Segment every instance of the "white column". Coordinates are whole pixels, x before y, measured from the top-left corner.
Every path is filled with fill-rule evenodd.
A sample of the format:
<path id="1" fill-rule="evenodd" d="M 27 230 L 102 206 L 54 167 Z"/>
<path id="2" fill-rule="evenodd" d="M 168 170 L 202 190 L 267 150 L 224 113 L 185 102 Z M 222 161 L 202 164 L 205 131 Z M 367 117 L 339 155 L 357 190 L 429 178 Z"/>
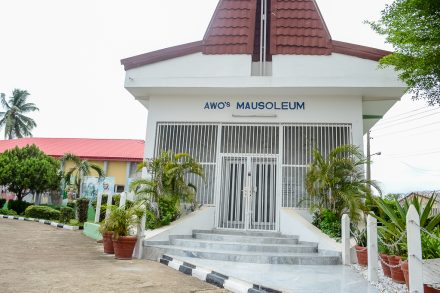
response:
<path id="1" fill-rule="evenodd" d="M 107 176 L 108 168 L 108 163 L 109 163 L 108 161 L 104 161 L 103 164 L 103 168 L 104 176 Z"/>
<path id="2" fill-rule="evenodd" d="M 128 186 L 130 174 L 131 166 L 131 162 L 126 162 L 126 175 L 125 186 L 124 191 L 127 192 L 129 191 L 129 186 Z"/>
<path id="3" fill-rule="evenodd" d="M 341 230 L 342 228 L 341 235 L 341 240 L 343 248 L 342 251 L 342 261 L 343 265 L 350 265 L 351 263 L 350 254 L 351 256 L 350 239 L 350 220 L 349 215 L 345 214 L 342 216 L 341 225 Z"/>
<path id="4" fill-rule="evenodd" d="M 95 223 L 99 223 L 100 217 L 100 213 L 102 202 L 102 194 L 100 193 L 98 193 L 97 197 L 97 201 L 95 215 Z"/>
<path id="5" fill-rule="evenodd" d="M 108 198 L 107 199 L 107 205 L 105 219 L 109 219 L 108 218 L 110 215 L 111 210 L 112 200 L 113 193 L 111 191 L 108 195 L 107 193 Z"/>
<path id="6" fill-rule="evenodd" d="M 420 219 L 419 215 L 417 211 L 412 204 L 409 209 L 406 217 L 407 235 L 408 257 L 409 281 L 409 292 L 413 293 L 414 292 L 422 293 L 424 289 L 423 288 L 423 272 L 422 253 L 421 242 L 420 227 Z"/>
<path id="7" fill-rule="evenodd" d="M 125 206 L 127 197 L 127 192 L 122 192 L 120 195 L 120 200 L 119 207 Z"/>
<path id="8" fill-rule="evenodd" d="M 377 219 L 368 214 L 367 221 L 367 231 L 368 265 L 368 280 L 371 282 L 378 282 L 378 257 L 377 234 Z"/>
<path id="9" fill-rule="evenodd" d="M 137 242 L 133 253 L 133 257 L 135 257 L 139 259 L 142 259 L 143 253 L 143 242 L 145 233 L 146 215 L 146 211 L 145 213 L 146 207 L 147 206 L 143 205 L 141 207 L 144 211 L 144 213 L 139 225 L 138 224 L 137 231 Z"/>

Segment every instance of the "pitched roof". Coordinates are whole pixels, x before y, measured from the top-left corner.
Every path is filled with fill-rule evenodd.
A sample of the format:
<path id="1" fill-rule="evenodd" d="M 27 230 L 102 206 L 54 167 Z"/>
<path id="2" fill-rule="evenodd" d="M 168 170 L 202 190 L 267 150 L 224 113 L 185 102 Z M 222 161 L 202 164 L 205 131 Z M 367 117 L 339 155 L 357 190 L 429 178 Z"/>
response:
<path id="1" fill-rule="evenodd" d="M 316 0 L 271 0 L 270 40 L 270 53 L 274 55 L 279 54 L 312 55 L 330 55 L 332 51 L 332 43 L 331 38 L 324 20 L 315 1 Z"/>
<path id="2" fill-rule="evenodd" d="M 76 138 L 20 138 L 22 139 L 4 140 L 0 140 L 0 153 L 8 149 L 14 148 L 15 146 L 22 147 L 29 145 L 34 144 L 46 154 L 57 158 L 61 157 L 66 153 L 72 153 L 84 159 L 95 160 L 124 161 L 132 161 L 137 162 L 143 160 L 144 144 L 144 140 L 116 139 L 98 139 Z"/>
<path id="3" fill-rule="evenodd" d="M 204 54 L 252 54 L 253 50 L 256 13 L 256 0 L 221 0 L 218 4 L 204 37 L 202 50 Z"/>
<path id="4" fill-rule="evenodd" d="M 271 61 L 271 55 L 283 54 L 292 55 L 329 55 L 333 53 L 343 54 L 376 61 L 393 52 L 332 40 L 329 32 L 315 0 L 271 0 L 268 9 L 268 21 L 269 25 L 267 41 L 268 53 L 267 60 Z M 258 0 L 220 0 L 202 41 L 185 44 L 156 51 L 120 60 L 126 70 L 169 59 L 194 53 L 213 54 L 245 54 L 258 55 L 260 32 L 260 5 Z"/>

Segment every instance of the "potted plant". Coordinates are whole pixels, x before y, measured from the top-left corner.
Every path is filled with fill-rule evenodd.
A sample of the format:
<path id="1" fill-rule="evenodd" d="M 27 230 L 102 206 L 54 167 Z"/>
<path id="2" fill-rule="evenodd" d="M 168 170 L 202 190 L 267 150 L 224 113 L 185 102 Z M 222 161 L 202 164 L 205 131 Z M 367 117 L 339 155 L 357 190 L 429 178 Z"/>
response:
<path id="1" fill-rule="evenodd" d="M 132 258 L 133 251 L 137 241 L 137 236 L 129 235 L 132 234 L 132 229 L 135 225 L 139 224 L 142 217 L 145 211 L 139 203 L 129 206 L 124 206 L 116 208 L 112 208 L 112 211 L 109 217 L 109 221 L 111 222 L 113 233 L 113 242 L 115 257 L 117 259 L 122 259 L 126 260 Z"/>
<path id="2" fill-rule="evenodd" d="M 381 243 L 379 245 L 379 253 L 380 261 L 383 272 L 386 277 L 390 277 L 391 279 L 391 272 L 389 264 L 389 259 L 390 252 L 389 248 L 385 245 Z"/>
<path id="3" fill-rule="evenodd" d="M 102 222 L 101 222 L 99 230 L 103 238 L 103 241 L 104 253 L 110 254 L 114 254 L 113 237 L 114 232 L 113 229 L 113 224 L 110 218 Z"/>
<path id="4" fill-rule="evenodd" d="M 358 264 L 362 266 L 367 266 L 368 264 L 368 260 L 367 239 L 367 233 L 366 228 L 359 230 L 357 227 L 353 236 L 354 236 L 356 243 L 356 244 L 355 248 L 358 261 Z"/>

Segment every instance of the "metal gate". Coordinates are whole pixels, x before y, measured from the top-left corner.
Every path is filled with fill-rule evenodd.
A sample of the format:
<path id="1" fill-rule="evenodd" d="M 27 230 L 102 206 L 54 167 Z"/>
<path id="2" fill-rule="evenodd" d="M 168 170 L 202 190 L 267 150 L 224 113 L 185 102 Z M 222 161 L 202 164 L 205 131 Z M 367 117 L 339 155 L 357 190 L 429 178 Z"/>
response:
<path id="1" fill-rule="evenodd" d="M 259 156 L 237 155 L 222 155 L 221 160 L 222 169 L 221 178 L 218 226 L 219 228 L 253 230 L 276 230 L 277 206 L 276 188 L 277 182 L 277 156 Z"/>

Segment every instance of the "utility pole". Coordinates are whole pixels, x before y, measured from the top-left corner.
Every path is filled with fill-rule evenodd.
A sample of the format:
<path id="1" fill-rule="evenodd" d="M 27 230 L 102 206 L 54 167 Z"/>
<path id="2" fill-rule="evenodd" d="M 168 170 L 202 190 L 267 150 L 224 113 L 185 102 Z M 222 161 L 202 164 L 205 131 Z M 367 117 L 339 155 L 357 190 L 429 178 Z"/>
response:
<path id="1" fill-rule="evenodd" d="M 370 142 L 371 138 L 370 135 L 370 131 L 368 131 L 367 134 L 367 168 L 366 172 L 367 170 L 366 178 L 367 176 L 367 181 L 370 181 L 371 179 L 371 174 L 370 157 L 371 159 L 370 150 Z M 371 185 L 370 188 L 371 190 Z"/>

